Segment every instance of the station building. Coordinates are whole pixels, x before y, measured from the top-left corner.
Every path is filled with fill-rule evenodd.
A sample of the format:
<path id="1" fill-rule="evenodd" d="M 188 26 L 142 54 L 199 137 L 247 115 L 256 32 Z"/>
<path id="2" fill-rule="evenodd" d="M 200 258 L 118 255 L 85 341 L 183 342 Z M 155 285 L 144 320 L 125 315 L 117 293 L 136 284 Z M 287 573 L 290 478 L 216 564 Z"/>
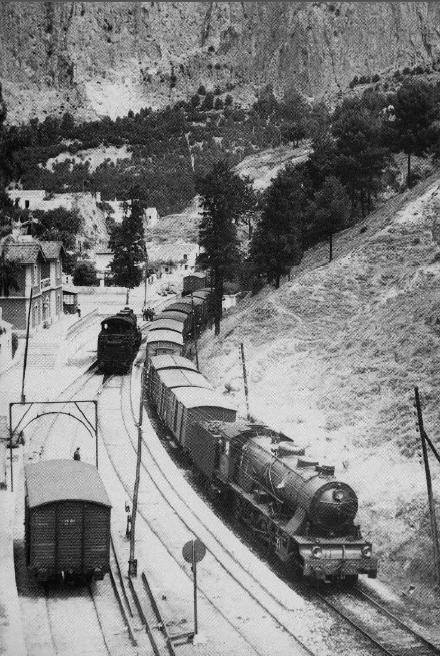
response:
<path id="1" fill-rule="evenodd" d="M 21 331 L 26 331 L 31 291 L 32 289 L 32 305 L 30 319 L 30 329 L 35 330 L 43 326 L 48 326 L 59 319 L 63 313 L 62 276 L 62 264 L 63 248 L 61 242 L 49 241 L 40 241 L 31 236 L 14 233 L 2 239 L 0 243 L 0 255 L 13 264 L 13 277 L 17 285 L 18 289 L 11 285 L 8 290 L 0 288 L 0 304 L 3 320 L 12 324 L 14 329 Z"/>

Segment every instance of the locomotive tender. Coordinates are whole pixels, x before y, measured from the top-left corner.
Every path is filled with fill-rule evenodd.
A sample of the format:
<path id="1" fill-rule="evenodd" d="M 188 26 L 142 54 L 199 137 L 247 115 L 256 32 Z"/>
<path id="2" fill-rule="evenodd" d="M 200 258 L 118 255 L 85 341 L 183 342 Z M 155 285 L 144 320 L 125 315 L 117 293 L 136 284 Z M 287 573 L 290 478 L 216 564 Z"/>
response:
<path id="1" fill-rule="evenodd" d="M 87 581 L 94 579 L 101 579 L 109 569 L 111 505 L 104 486 L 96 468 L 92 465 L 80 461 L 56 459 L 39 462 L 25 466 L 25 541 L 26 563 L 30 572 L 37 580 L 44 582 L 58 578 Z"/>
<path id="2" fill-rule="evenodd" d="M 133 311 L 126 307 L 115 315 L 105 318 L 101 324 L 101 330 L 98 336 L 97 360 L 100 371 L 109 374 L 115 374 L 128 371 L 141 343 L 142 336 L 137 324 L 137 318 Z"/>
<path id="3" fill-rule="evenodd" d="M 377 564 L 370 542 L 363 539 L 355 520 L 358 508 L 358 499 L 352 488 L 335 477 L 334 468 L 304 459 L 305 451 L 288 437 L 272 430 L 264 425 L 236 419 L 236 410 L 224 397 L 215 393 L 210 384 L 198 371 L 194 364 L 182 356 L 184 352 L 181 341 L 176 339 L 173 347 L 160 355 L 147 352 L 145 391 L 161 419 L 214 491 L 218 493 L 233 510 L 236 517 L 247 526 L 288 566 L 313 580 L 354 583 L 360 573 L 376 578 Z M 190 306 L 179 300 L 165 309 L 159 317 L 170 317 L 169 313 L 179 312 L 186 315 L 185 322 L 194 326 L 194 313 L 202 326 L 207 320 L 211 292 L 205 289 L 199 299 L 201 304 Z M 185 345 L 186 339 L 182 331 L 182 340 Z"/>

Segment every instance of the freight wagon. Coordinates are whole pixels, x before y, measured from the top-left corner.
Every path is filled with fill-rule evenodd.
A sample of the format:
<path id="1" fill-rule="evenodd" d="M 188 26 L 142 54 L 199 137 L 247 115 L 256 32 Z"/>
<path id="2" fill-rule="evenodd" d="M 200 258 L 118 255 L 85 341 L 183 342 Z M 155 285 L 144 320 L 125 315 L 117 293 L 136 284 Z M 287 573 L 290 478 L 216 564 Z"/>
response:
<path id="1" fill-rule="evenodd" d="M 59 578 L 70 580 L 88 581 L 92 579 L 102 579 L 109 567 L 111 504 L 104 486 L 96 468 L 90 464 L 72 460 L 48 460 L 25 466 L 25 539 L 26 563 L 31 574 L 38 580 L 43 582 Z"/>

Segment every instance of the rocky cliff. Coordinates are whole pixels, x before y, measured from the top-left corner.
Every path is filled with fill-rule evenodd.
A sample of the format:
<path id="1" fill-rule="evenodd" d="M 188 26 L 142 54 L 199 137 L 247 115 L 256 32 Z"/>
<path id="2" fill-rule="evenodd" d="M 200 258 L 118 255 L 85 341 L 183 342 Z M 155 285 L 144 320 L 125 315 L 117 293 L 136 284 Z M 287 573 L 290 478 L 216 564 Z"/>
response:
<path id="1" fill-rule="evenodd" d="M 0 76 L 9 110 L 9 122 L 16 122 L 35 116 L 72 111 L 77 117 L 116 116 L 147 105 L 157 107 L 194 93 L 201 82 L 208 87 L 236 85 L 233 93 L 244 102 L 253 100 L 255 89 L 271 81 L 277 94 L 291 85 L 314 97 L 344 89 L 355 75 L 385 74 L 406 66 L 435 61 L 440 53 L 440 5 L 433 2 L 341 2 L 337 3 L 285 2 L 14 2 L 2 1 L 0 8 Z"/>

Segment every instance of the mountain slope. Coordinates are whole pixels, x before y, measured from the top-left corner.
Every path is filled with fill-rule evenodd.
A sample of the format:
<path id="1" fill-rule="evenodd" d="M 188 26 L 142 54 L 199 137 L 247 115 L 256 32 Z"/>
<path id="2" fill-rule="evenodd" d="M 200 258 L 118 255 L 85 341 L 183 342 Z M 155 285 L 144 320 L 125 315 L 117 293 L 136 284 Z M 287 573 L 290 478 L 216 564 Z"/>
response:
<path id="1" fill-rule="evenodd" d="M 438 61 L 440 41 L 440 8 L 437 3 L 425 2 L 306 3 L 302 2 L 42 2 L 26 3 L 5 1 L 0 5 L 0 76 L 11 122 L 18 122 L 35 115 L 41 117 L 71 111 L 76 117 L 117 116 L 148 105 L 158 107 L 193 94 L 201 82 L 211 88 L 235 85 L 234 95 L 244 102 L 253 100 L 256 88 L 272 82 L 278 95 L 292 85 L 309 95 L 320 96 L 345 89 L 354 76 L 392 73 L 395 69 Z"/>
<path id="2" fill-rule="evenodd" d="M 223 319 L 221 336 L 215 341 L 211 333 L 202 340 L 201 368 L 222 390 L 225 384 L 244 412 L 239 345 L 244 342 L 249 373 L 251 413 L 305 443 L 322 463 L 334 463 L 342 478 L 352 483 L 360 498 L 360 525 L 378 548 L 382 560 L 381 573 L 417 577 L 428 583 L 433 574 L 424 473 L 420 460 L 418 439 L 412 405 L 414 384 L 421 388 L 426 428 L 432 439 L 436 439 L 440 398 L 440 303 L 438 293 L 440 282 L 440 181 L 437 175 L 383 207 L 364 222 L 338 235 L 336 242 L 336 259 L 328 265 L 328 245 L 320 245 L 306 254 L 303 262 L 278 291 L 267 288 Z M 438 491 L 440 470 L 433 466 Z"/>

